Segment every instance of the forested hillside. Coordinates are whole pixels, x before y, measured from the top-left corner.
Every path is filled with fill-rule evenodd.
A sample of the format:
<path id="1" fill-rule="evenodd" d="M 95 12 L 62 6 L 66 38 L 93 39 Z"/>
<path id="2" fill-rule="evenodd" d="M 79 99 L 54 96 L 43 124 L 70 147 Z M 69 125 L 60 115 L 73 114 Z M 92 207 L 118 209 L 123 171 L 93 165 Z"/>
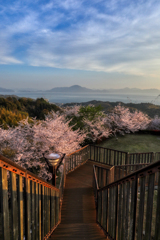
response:
<path id="1" fill-rule="evenodd" d="M 30 117 L 36 117 L 36 118 L 41 120 L 45 119 L 45 115 L 52 111 L 52 110 L 56 112 L 56 111 L 60 110 L 60 108 L 54 104 L 51 104 L 44 99 L 42 98 L 34 100 L 35 99 L 25 98 L 8 97 L 6 98 L 0 97 L 0 125 L 4 124 L 4 128 L 7 125 L 12 126 L 16 126 L 19 121 L 26 118 L 27 116 Z"/>
<path id="2" fill-rule="evenodd" d="M 118 105 L 119 103 L 122 106 L 128 107 L 130 110 L 131 111 L 135 111 L 136 109 L 140 111 L 141 111 L 149 116 L 149 117 L 154 118 L 155 114 L 156 115 L 160 116 L 160 105 L 155 105 L 151 103 L 132 103 L 114 102 L 106 102 L 93 100 L 93 101 L 86 102 L 80 103 L 69 103 L 64 105 L 64 107 L 67 106 L 71 106 L 76 104 L 77 105 L 88 106 L 86 105 L 93 104 L 94 106 L 98 106 L 101 105 L 102 109 L 105 113 L 108 113 L 112 111 L 114 107 Z"/>
<path id="3" fill-rule="evenodd" d="M 40 98 L 35 100 L 30 98 L 19 98 L 15 96 L 9 97 L 3 98 L 5 97 L 0 97 L 0 125 L 3 125 L 6 129 L 7 125 L 12 126 L 16 126 L 20 120 L 24 119 L 28 116 L 33 118 L 35 117 L 40 120 L 44 120 L 46 115 L 51 111 L 53 110 L 54 112 L 59 111 L 61 111 L 61 108 L 54 104 L 50 103 L 44 99 Z M 132 103 L 114 102 L 106 102 L 93 100 L 93 101 L 86 102 L 82 103 L 70 103 L 63 105 L 64 107 L 69 106 L 78 105 L 87 106 L 92 103 L 95 107 L 101 106 L 101 110 L 105 112 L 106 113 L 110 113 L 114 108 L 116 106 L 120 103 L 122 105 L 120 106 L 128 107 L 132 113 L 133 112 L 137 109 L 148 115 L 150 117 L 154 119 L 155 115 L 160 116 L 160 107 L 159 105 L 155 105 L 151 103 L 142 103 L 138 104 Z"/>

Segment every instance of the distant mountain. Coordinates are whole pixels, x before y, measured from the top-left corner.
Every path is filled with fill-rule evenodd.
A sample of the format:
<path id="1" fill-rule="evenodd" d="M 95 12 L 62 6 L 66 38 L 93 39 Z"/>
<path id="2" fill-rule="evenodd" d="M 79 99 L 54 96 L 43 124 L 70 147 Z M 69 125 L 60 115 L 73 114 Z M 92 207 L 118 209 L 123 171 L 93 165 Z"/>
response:
<path id="1" fill-rule="evenodd" d="M 15 91 L 11 89 L 1 88 L 0 86 L 0 90 L 1 94 L 3 92 L 13 92 Z"/>
<path id="2" fill-rule="evenodd" d="M 139 93 L 145 94 L 149 93 L 152 94 L 150 93 L 156 94 L 160 94 L 160 90 L 158 89 L 147 89 L 131 88 L 124 88 L 122 89 L 108 89 L 109 92 L 119 93 L 130 94 L 128 93 L 135 94 L 141 94 Z"/>
<path id="3" fill-rule="evenodd" d="M 156 95 L 160 94 L 160 90 L 158 89 L 147 89 L 131 88 L 114 89 L 91 89 L 79 86 L 80 85 L 72 85 L 74 86 L 66 87 L 56 87 L 46 91 L 49 92 L 82 92 L 99 93 L 108 93 L 131 94 L 150 94 L 148 93 L 158 94 Z"/>
<path id="4" fill-rule="evenodd" d="M 158 89 L 147 89 L 131 88 L 125 87 L 127 88 L 117 89 L 92 89 L 80 86 L 81 85 L 72 85 L 74 86 L 66 87 L 56 87 L 49 90 L 40 90 L 32 88 L 13 89 L 0 88 L 0 93 L 3 94 L 10 92 L 11 93 L 13 92 L 17 94 L 19 92 L 21 92 L 25 94 L 25 92 L 50 92 L 69 93 L 73 92 L 74 93 L 106 93 L 113 94 L 111 93 L 118 94 L 139 94 L 148 95 L 146 94 L 160 95 L 160 90 Z"/>
<path id="5" fill-rule="evenodd" d="M 60 87 L 52 88 L 51 90 L 47 90 L 47 92 L 93 92 L 94 90 L 79 86 L 80 85 L 74 85 L 70 87 Z"/>

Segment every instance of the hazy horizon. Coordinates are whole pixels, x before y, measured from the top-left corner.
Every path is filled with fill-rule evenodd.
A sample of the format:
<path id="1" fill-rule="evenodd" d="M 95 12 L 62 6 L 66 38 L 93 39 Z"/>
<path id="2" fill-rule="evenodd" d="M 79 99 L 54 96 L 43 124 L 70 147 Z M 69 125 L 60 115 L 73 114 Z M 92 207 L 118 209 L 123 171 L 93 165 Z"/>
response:
<path id="1" fill-rule="evenodd" d="M 120 90 L 128 90 L 126 89 L 133 90 L 154 90 L 152 91 L 156 90 L 160 91 L 160 89 L 156 88 L 135 88 L 137 87 L 131 88 L 127 87 L 119 88 L 91 88 L 90 86 L 90 88 L 75 84 L 70 86 L 54 87 L 52 89 L 52 87 L 49 89 L 43 89 L 25 87 L 21 88 L 20 86 L 19 88 L 17 87 L 12 88 L 6 87 L 4 89 L 8 90 L 8 89 L 16 91 L 26 90 L 27 92 L 27 90 L 30 91 L 45 91 L 50 90 L 55 88 L 56 89 L 61 88 L 59 89 L 64 88 L 69 88 L 75 86 L 84 88 L 95 91 L 98 90 L 100 91 L 105 90 L 111 91 L 114 90 L 112 91 L 117 90 L 117 91 Z M 4 88 L 0 86 L 0 90 L 2 88 Z"/>

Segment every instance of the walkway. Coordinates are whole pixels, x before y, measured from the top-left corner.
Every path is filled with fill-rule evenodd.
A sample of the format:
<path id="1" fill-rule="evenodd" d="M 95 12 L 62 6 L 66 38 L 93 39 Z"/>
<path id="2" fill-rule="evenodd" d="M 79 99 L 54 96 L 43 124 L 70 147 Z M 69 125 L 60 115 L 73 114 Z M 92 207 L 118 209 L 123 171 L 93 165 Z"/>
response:
<path id="1" fill-rule="evenodd" d="M 64 191 L 64 195 L 62 209 L 62 219 L 61 223 L 57 228 L 52 235 L 50 239 L 59 240 L 73 240 L 71 239 L 77 240 L 81 239 L 92 240 L 107 240 L 103 232 L 100 228 L 96 223 L 96 216 L 95 205 L 92 186 L 93 170 L 93 163 L 88 162 L 77 169 L 67 175 L 66 182 L 66 186 Z"/>

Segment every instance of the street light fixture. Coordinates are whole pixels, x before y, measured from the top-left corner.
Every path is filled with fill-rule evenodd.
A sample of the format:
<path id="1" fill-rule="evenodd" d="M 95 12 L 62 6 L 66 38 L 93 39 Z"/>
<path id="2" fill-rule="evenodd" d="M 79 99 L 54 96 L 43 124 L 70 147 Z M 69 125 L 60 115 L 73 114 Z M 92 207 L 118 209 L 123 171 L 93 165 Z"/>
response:
<path id="1" fill-rule="evenodd" d="M 57 168 L 63 159 L 64 155 L 65 154 L 59 153 L 49 153 L 51 154 L 46 153 L 48 154 L 43 154 L 44 157 L 49 167 L 49 169 L 52 174 L 52 183 L 55 187 L 56 185 L 56 172 Z"/>

